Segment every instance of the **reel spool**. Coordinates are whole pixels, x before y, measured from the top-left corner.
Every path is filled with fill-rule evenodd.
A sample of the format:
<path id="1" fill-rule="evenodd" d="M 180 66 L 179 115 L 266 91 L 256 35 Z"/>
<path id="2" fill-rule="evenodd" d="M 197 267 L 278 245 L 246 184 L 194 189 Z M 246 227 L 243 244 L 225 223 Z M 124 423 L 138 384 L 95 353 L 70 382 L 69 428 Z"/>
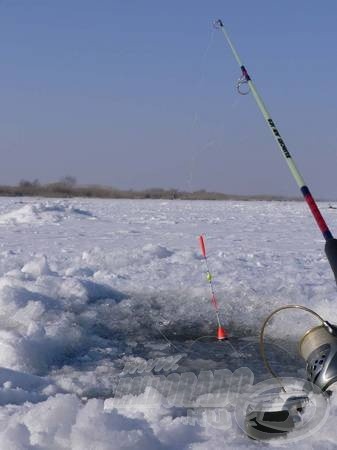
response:
<path id="1" fill-rule="evenodd" d="M 321 391 L 326 391 L 329 387 L 337 381 L 337 336 L 328 331 L 326 325 L 321 325 L 307 331 L 300 341 L 299 347 L 299 351 L 302 357 L 306 362 L 306 368 L 308 380 L 315 384 L 323 390 Z"/>

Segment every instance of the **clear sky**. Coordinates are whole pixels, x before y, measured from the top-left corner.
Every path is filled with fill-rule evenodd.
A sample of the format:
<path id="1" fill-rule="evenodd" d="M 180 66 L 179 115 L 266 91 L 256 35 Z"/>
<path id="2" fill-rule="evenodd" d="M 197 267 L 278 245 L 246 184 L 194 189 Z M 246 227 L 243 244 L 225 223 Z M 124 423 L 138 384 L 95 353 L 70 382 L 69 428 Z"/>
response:
<path id="1" fill-rule="evenodd" d="M 239 96 L 235 89 L 239 69 L 220 32 L 212 31 L 212 19 L 222 18 L 238 50 L 307 183 L 316 197 L 337 198 L 337 57 L 337 0 L 240 0 L 109 0 L 0 0 L 0 116 L 1 184 L 36 178 L 43 182 L 56 180 L 65 175 L 74 175 L 80 183 L 99 183 L 123 188 L 170 187 L 192 190 L 202 188 L 230 193 L 261 193 L 297 195 L 298 189 L 251 96 Z"/>

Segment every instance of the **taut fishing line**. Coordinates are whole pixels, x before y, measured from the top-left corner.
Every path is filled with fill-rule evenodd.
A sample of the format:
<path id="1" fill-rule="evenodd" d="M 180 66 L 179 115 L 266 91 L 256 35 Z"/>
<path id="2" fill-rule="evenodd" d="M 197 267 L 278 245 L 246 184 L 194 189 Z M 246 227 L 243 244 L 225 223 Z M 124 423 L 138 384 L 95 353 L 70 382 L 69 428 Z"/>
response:
<path id="1" fill-rule="evenodd" d="M 199 144 L 196 146 L 193 141 L 191 147 L 193 149 L 192 154 L 190 160 L 188 173 L 186 182 L 187 190 L 192 192 L 195 188 L 194 183 L 194 176 L 198 158 L 203 153 L 209 154 L 209 153 L 214 147 L 216 143 L 216 139 L 210 137 L 205 144 Z M 200 68 L 199 75 L 195 84 L 195 92 L 200 93 L 205 82 L 206 76 L 207 59 L 214 42 L 215 31 L 214 27 L 210 33 L 208 41 L 205 49 L 202 54 L 200 58 Z M 196 136 L 196 131 L 201 129 L 201 122 L 200 115 L 201 105 L 193 112 L 192 117 L 192 123 L 190 131 L 190 136 Z"/>

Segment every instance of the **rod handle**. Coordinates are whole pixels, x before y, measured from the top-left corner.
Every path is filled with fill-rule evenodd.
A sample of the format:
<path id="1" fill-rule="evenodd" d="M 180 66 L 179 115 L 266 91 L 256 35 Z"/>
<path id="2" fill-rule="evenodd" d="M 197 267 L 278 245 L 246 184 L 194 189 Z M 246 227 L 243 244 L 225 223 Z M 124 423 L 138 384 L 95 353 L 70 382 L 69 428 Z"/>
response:
<path id="1" fill-rule="evenodd" d="M 326 240 L 325 247 L 325 252 L 330 265 L 335 277 L 336 282 L 337 284 L 337 239 L 332 239 Z"/>

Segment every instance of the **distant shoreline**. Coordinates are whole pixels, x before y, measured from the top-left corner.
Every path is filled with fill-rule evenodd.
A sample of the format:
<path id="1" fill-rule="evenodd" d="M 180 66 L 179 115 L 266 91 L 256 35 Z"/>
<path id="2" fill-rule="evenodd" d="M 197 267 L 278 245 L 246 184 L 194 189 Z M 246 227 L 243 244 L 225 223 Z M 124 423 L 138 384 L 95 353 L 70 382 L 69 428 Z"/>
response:
<path id="1" fill-rule="evenodd" d="M 24 181 L 15 186 L 0 186 L 0 196 L 7 197 L 26 197 L 67 198 L 73 198 L 77 197 L 88 198 L 117 199 L 134 199 L 189 200 L 218 200 L 222 201 L 229 200 L 252 201 L 302 201 L 302 197 L 290 197 L 274 195 L 242 195 L 226 194 L 218 192 L 209 192 L 205 190 L 198 190 L 193 192 L 183 191 L 176 189 L 151 188 L 142 190 L 124 190 L 116 188 L 97 185 L 76 185 L 61 181 L 43 185 L 37 182 Z M 328 200 L 319 200 L 322 201 L 330 201 Z"/>

